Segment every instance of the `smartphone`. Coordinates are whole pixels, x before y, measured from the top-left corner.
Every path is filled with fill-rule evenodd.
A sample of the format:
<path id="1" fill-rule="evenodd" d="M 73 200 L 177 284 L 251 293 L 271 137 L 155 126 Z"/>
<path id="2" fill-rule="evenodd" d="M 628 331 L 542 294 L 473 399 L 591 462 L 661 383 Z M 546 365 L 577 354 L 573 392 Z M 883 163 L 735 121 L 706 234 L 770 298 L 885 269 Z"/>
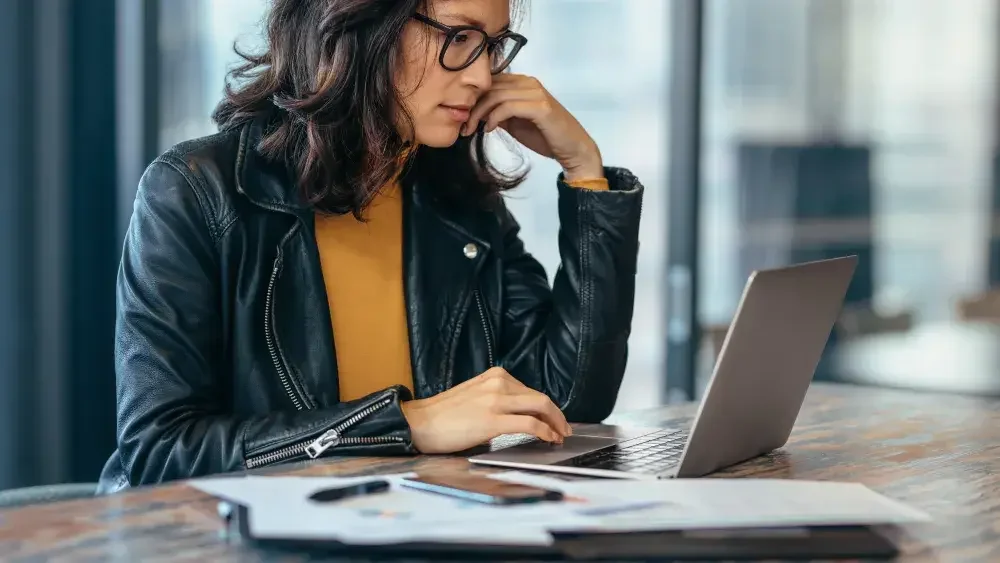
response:
<path id="1" fill-rule="evenodd" d="M 508 482 L 479 475 L 458 473 L 458 474 L 424 475 L 402 479 L 401 484 L 406 487 L 445 495 L 461 499 L 496 505 L 524 504 L 537 502 L 563 500 L 562 492 Z"/>

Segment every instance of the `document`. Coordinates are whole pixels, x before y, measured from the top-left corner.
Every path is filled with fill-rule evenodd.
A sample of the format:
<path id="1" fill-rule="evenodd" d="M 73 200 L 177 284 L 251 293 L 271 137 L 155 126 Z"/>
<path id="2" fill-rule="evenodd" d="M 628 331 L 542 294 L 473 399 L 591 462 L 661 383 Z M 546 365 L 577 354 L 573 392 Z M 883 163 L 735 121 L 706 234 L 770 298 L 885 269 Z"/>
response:
<path id="1" fill-rule="evenodd" d="M 546 524 L 559 521 L 568 527 L 573 514 L 560 505 L 552 503 L 533 505 L 498 507 L 402 487 L 399 481 L 410 474 L 348 478 L 326 477 L 254 477 L 220 478 L 191 481 L 191 485 L 207 493 L 249 507 L 249 529 L 257 538 L 328 539 L 353 544 L 388 544 L 419 541 L 426 542 L 510 545 L 549 545 L 553 541 Z M 314 503 L 307 498 L 320 489 L 340 487 L 377 479 L 388 480 L 392 485 L 389 492 L 353 497 L 332 503 Z"/>
<path id="2" fill-rule="evenodd" d="M 554 525 L 549 531 L 646 531 L 723 528 L 901 524 L 931 521 L 930 517 L 925 513 L 879 494 L 859 483 L 771 479 L 722 479 L 708 478 L 649 481 L 568 481 L 521 472 L 493 474 L 494 478 L 560 490 L 569 495 L 594 498 L 609 496 L 624 504 L 631 500 L 637 508 L 604 514 L 597 510 L 591 512 L 584 523 L 575 522 L 569 530 Z"/>
<path id="3" fill-rule="evenodd" d="M 193 481 L 189 484 L 207 493 L 249 507 L 249 531 L 261 539 L 325 539 L 360 545 L 411 542 L 466 543 L 502 545 L 550 545 L 556 532 L 612 532 L 739 528 L 761 528 L 836 525 L 877 525 L 929 521 L 928 515 L 854 483 L 756 479 L 679 479 L 656 481 L 607 480 L 571 481 L 515 471 L 495 474 L 494 478 L 559 490 L 565 494 L 565 500 L 527 505 L 493 506 L 403 487 L 399 481 L 407 475 L 384 475 L 352 478 L 330 477 L 264 477 L 211 478 Z M 352 497 L 330 503 L 316 503 L 308 497 L 320 489 L 345 486 L 376 479 L 388 480 L 392 487 L 386 492 Z"/>

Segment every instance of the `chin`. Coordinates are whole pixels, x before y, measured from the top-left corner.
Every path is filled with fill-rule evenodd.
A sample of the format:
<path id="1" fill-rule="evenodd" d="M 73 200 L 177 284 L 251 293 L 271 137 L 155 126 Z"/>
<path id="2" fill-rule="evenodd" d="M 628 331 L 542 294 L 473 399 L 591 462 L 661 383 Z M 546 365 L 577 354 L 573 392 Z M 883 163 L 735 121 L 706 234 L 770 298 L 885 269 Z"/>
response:
<path id="1" fill-rule="evenodd" d="M 456 126 L 440 126 L 417 131 L 416 139 L 418 144 L 435 148 L 446 148 L 452 146 L 458 140 L 460 127 Z"/>

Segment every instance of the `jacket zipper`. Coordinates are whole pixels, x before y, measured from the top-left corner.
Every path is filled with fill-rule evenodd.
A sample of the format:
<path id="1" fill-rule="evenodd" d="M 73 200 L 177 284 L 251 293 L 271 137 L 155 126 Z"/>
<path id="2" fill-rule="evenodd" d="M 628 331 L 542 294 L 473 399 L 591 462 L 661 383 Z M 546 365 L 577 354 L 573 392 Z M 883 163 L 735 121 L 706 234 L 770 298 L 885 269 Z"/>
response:
<path id="1" fill-rule="evenodd" d="M 326 431 L 318 438 L 301 441 L 267 454 L 252 457 L 247 459 L 246 464 L 247 469 L 251 469 L 282 462 L 306 454 L 313 460 L 330 448 L 340 445 L 377 445 L 403 443 L 405 439 L 396 436 L 360 437 L 342 436 L 342 433 L 373 414 L 389 406 L 394 400 L 390 397 L 386 397 L 361 409 L 344 421 Z"/>
<path id="2" fill-rule="evenodd" d="M 403 443 L 403 438 L 396 436 L 356 437 L 342 436 L 343 432 L 369 416 L 391 404 L 393 398 L 386 398 L 365 408 L 353 415 L 342 423 L 329 430 L 308 445 L 305 450 L 311 459 L 315 459 L 328 449 L 341 445 L 375 445 L 397 443 Z"/>
<path id="3" fill-rule="evenodd" d="M 281 382 L 282 386 L 291 400 L 296 410 L 302 411 L 305 406 L 293 387 L 288 373 L 277 346 L 273 327 L 274 307 L 274 288 L 281 271 L 283 262 L 280 247 L 275 260 L 271 276 L 268 284 L 265 303 L 265 335 L 267 347 L 273 364 Z"/>
<path id="4" fill-rule="evenodd" d="M 488 321 L 483 304 L 480 291 L 477 287 L 474 292 L 474 296 L 486 338 L 489 366 L 490 368 L 494 367 L 493 338 L 490 324 Z"/>

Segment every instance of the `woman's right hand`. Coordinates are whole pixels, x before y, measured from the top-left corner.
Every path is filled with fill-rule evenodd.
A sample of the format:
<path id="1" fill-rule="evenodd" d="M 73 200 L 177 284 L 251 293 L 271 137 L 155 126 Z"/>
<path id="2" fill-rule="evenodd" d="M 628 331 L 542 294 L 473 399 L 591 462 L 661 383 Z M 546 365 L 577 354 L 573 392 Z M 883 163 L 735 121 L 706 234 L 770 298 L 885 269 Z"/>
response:
<path id="1" fill-rule="evenodd" d="M 474 447 L 503 434 L 523 433 L 531 434 L 544 441 L 559 443 L 571 433 L 571 429 L 560 409 L 544 394 L 527 387 L 501 368 L 492 368 L 486 372 L 451 389 L 427 399 L 407 401 L 402 404 L 403 413 L 410 427 L 414 446 L 423 454 L 452 453 Z"/>

